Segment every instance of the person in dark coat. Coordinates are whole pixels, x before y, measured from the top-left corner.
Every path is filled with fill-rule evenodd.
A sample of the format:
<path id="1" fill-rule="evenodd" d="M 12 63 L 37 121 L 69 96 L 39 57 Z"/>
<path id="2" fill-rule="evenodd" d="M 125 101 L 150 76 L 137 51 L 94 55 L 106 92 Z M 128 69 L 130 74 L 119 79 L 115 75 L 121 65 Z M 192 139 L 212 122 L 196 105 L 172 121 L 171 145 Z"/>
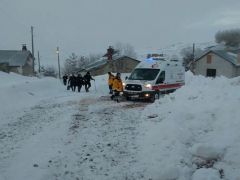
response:
<path id="1" fill-rule="evenodd" d="M 76 86 L 76 78 L 74 74 L 73 74 L 69 77 L 68 84 L 72 90 L 73 91 L 75 92 Z"/>
<path id="2" fill-rule="evenodd" d="M 68 77 L 66 73 L 63 77 L 63 83 L 66 87 L 67 83 Z"/>
<path id="3" fill-rule="evenodd" d="M 78 74 L 77 78 L 76 76 L 76 84 L 78 88 L 78 92 L 80 92 L 82 87 L 84 84 L 84 79 L 81 74 Z"/>
<path id="4" fill-rule="evenodd" d="M 109 90 L 109 94 L 113 94 L 112 85 L 113 85 L 113 81 L 115 77 L 111 72 L 108 72 L 108 77 L 109 75 L 108 80 Z"/>
<path id="5" fill-rule="evenodd" d="M 84 75 L 85 87 L 86 92 L 89 92 L 89 88 L 91 87 L 91 80 L 94 80 L 95 82 L 95 79 L 93 79 L 90 73 L 91 72 L 88 72 Z"/>

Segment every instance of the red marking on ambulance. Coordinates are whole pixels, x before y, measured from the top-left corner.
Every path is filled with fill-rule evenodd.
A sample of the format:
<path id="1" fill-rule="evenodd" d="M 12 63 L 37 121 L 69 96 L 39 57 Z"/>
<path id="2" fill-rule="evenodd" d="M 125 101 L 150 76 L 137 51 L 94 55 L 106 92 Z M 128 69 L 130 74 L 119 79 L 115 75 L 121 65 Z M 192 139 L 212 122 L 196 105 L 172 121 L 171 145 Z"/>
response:
<path id="1" fill-rule="evenodd" d="M 163 84 L 152 86 L 152 89 L 155 90 L 170 89 L 175 88 L 173 89 L 179 88 L 185 84 L 183 83 L 176 83 L 174 84 Z"/>

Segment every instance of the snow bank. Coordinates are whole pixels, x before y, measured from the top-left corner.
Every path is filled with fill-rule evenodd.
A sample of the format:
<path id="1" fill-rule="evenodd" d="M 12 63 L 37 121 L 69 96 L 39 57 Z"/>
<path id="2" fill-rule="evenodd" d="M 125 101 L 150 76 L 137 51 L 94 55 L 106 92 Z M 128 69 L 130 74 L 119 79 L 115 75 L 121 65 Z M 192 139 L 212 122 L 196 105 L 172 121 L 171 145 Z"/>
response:
<path id="1" fill-rule="evenodd" d="M 196 171 L 193 175 L 193 176 L 192 180 L 220 180 L 218 171 L 214 169 L 208 169 L 202 168 L 204 169 L 200 169 Z"/>
<path id="2" fill-rule="evenodd" d="M 146 108 L 142 114 L 145 121 L 142 126 L 142 137 L 138 138 L 141 145 L 141 151 L 139 155 L 142 162 L 148 167 L 147 174 L 154 179 L 172 179 L 172 174 L 179 174 L 178 179 L 186 180 L 191 179 L 194 173 L 195 179 L 200 179 L 197 177 L 208 177 L 208 171 L 199 171 L 195 174 L 196 168 L 213 168 L 217 170 L 223 170 L 224 176 L 228 179 L 236 179 L 240 176 L 240 172 L 236 169 L 240 169 L 240 153 L 240 144 L 239 140 L 240 136 L 240 120 L 239 122 L 240 113 L 239 109 L 240 103 L 240 77 L 232 79 L 228 79 L 224 77 L 220 77 L 213 79 L 200 76 L 194 76 L 190 73 L 186 73 L 186 85 L 174 93 L 167 95 Z M 165 175 L 159 178 L 165 171 L 166 164 L 179 170 L 174 173 L 169 173 L 169 176 Z M 220 173 L 217 174 L 220 178 Z"/>
<path id="3" fill-rule="evenodd" d="M 82 87 L 81 93 L 67 91 L 61 80 L 54 78 L 50 77 L 46 77 L 42 78 L 22 76 L 14 73 L 5 73 L 0 71 L 0 103 L 1 101 L 0 108 L 0 124 L 10 121 L 14 117 L 19 116 L 24 113 L 25 109 L 30 108 L 41 101 L 43 101 L 50 98 L 55 99 L 71 96 L 77 97 L 82 96 L 86 96 L 84 87 Z M 107 74 L 102 76 L 93 77 L 97 80 L 92 82 L 92 86 L 90 89 L 90 96 L 96 96 L 107 95 L 108 93 L 107 78 Z"/>
<path id="4" fill-rule="evenodd" d="M 224 153 L 224 149 L 221 148 L 223 147 L 216 147 L 209 144 L 195 144 L 197 145 L 193 145 L 192 152 L 192 153 L 194 156 L 199 157 L 206 160 L 216 160 L 222 157 Z"/>
<path id="5" fill-rule="evenodd" d="M 12 119 L 8 116 L 16 116 L 17 113 L 22 113 L 26 107 L 27 108 L 31 107 L 38 102 L 46 98 L 54 97 L 54 95 L 58 94 L 62 94 L 65 88 L 60 81 L 53 78 L 44 78 L 40 79 L 36 77 L 29 77 L 18 75 L 14 73 L 7 74 L 7 73 L 0 72 L 0 85 L 1 83 L 0 92 L 0 100 L 1 104 L 0 107 L 0 111 L 1 117 L 0 124 L 4 122 L 5 119 Z"/>

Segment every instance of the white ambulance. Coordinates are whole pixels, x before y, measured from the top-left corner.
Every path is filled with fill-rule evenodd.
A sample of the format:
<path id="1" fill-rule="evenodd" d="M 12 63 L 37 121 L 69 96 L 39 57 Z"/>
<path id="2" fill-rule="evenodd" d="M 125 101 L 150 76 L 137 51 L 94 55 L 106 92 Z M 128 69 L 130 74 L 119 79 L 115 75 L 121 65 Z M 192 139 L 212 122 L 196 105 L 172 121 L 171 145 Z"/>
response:
<path id="1" fill-rule="evenodd" d="M 185 84 L 185 71 L 182 63 L 177 60 L 173 59 L 168 59 L 163 56 L 155 56 L 153 57 L 149 57 L 137 65 L 137 66 L 132 72 L 124 84 L 124 89 L 123 94 L 127 100 L 136 99 L 148 99 L 152 102 L 159 98 L 160 94 L 170 93 L 179 88 Z"/>

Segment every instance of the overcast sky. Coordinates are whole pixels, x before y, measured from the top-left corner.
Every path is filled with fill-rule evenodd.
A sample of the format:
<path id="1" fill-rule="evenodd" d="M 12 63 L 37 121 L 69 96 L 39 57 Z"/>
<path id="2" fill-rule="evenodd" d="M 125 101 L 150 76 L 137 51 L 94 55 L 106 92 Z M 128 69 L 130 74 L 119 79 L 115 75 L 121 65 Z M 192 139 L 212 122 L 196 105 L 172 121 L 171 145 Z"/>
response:
<path id="1" fill-rule="evenodd" d="M 31 40 L 30 27 L 34 25 L 35 57 L 39 49 L 43 63 L 54 64 L 56 59 L 55 49 L 59 46 L 62 60 L 73 52 L 79 55 L 86 55 L 90 53 L 104 53 L 109 45 L 115 44 L 116 42 L 129 43 L 138 51 L 151 47 L 158 48 L 181 42 L 185 43 L 214 41 L 214 36 L 217 31 L 232 28 L 240 28 L 240 0 L 0 0 L 0 19 L 1 25 L 0 42 L 0 49 L 21 49 L 21 44 L 26 43 L 29 49 L 31 49 Z"/>

